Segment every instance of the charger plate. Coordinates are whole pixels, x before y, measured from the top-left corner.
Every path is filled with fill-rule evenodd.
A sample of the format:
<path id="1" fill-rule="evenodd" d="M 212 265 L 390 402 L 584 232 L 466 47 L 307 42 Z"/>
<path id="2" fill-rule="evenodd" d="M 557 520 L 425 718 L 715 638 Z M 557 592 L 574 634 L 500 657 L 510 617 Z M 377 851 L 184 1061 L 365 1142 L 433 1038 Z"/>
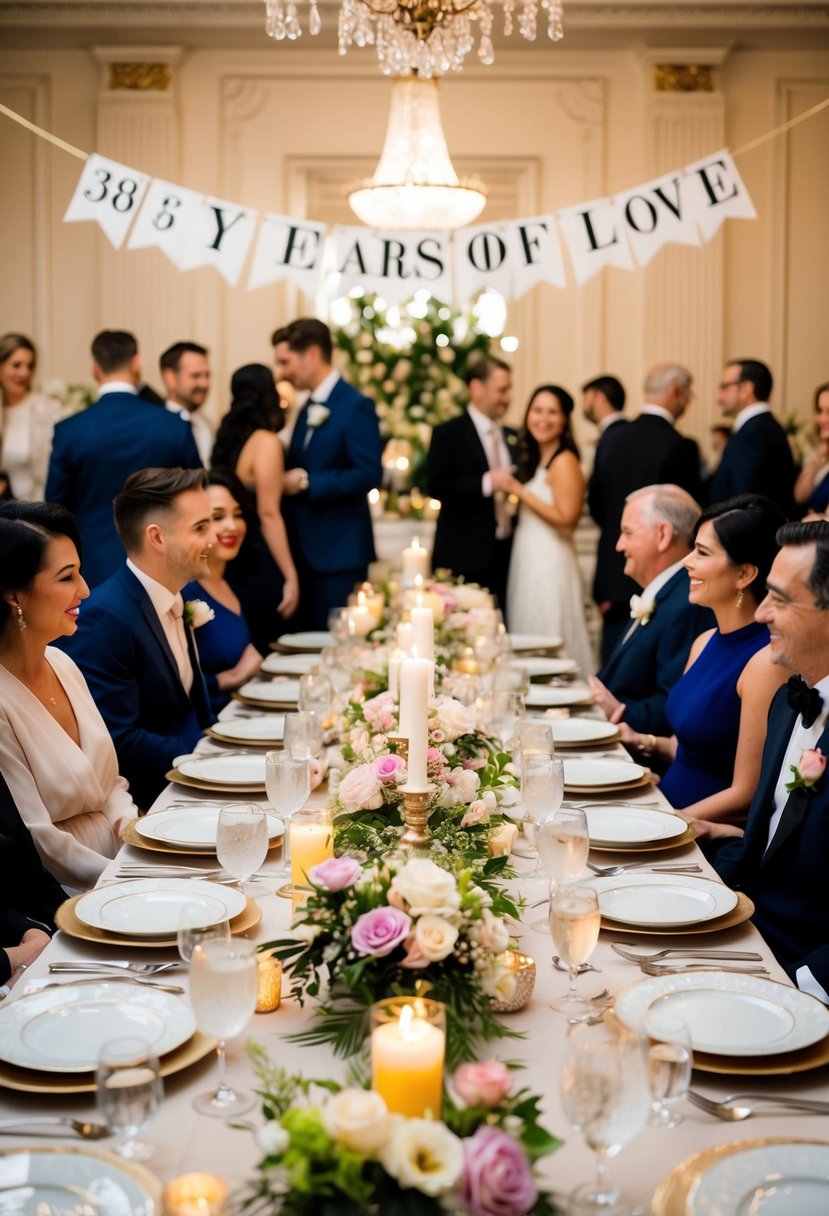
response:
<path id="1" fill-rule="evenodd" d="M 188 847 L 210 855 L 216 854 L 218 826 L 221 808 L 215 804 L 190 807 L 179 807 L 161 808 L 134 821 L 136 833 L 143 838 L 173 846 Z M 284 834 L 284 822 L 266 808 L 266 820 L 268 827 L 268 848 L 272 846 Z"/>
<path id="2" fill-rule="evenodd" d="M 101 1149 L 87 1146 L 27 1146 L 23 1148 L 3 1149 L 0 1153 L 0 1210 L 26 1216 L 31 1213 L 94 1212 L 99 1216 L 120 1216 L 127 1210 L 132 1216 L 160 1216 L 162 1208 L 162 1182 L 142 1165 Z"/>
<path id="3" fill-rule="evenodd" d="M 306 631 L 300 632 L 283 634 L 278 638 L 276 643 L 271 643 L 271 649 L 291 653 L 313 653 L 335 644 L 334 635 L 329 631 Z"/>
<path id="4" fill-rule="evenodd" d="M 261 717 L 246 718 L 239 717 L 217 722 L 206 730 L 206 734 L 224 743 L 239 744 L 249 747 L 254 746 L 258 747 L 281 748 L 283 742 L 284 718 L 266 711 Z"/>
<path id="5" fill-rule="evenodd" d="M 270 675 L 283 675 L 300 676 L 306 674 L 319 664 L 319 659 L 314 652 L 284 653 L 272 652 L 263 659 L 260 671 Z"/>
<path id="6" fill-rule="evenodd" d="M 60 1094 L 94 1093 L 96 1089 L 95 1077 L 88 1074 L 47 1074 L 6 1064 L 0 1061 L 0 1088 L 33 1093 Z M 159 1059 L 161 1077 L 170 1076 L 182 1071 L 212 1053 L 217 1048 L 218 1040 L 197 1030 L 195 1034 L 178 1048 Z"/>
<path id="7" fill-rule="evenodd" d="M 748 921 L 754 913 L 754 903 L 742 892 L 737 892 L 737 905 L 732 911 L 720 917 L 690 926 L 667 928 L 649 928 L 626 925 L 602 916 L 601 923 L 602 930 L 623 935 L 679 937 L 700 934 L 710 934 L 732 928 Z"/>
<path id="8" fill-rule="evenodd" d="M 55 924 L 70 937 L 112 946 L 150 948 L 176 948 L 176 936 L 167 939 L 155 938 L 123 937 L 87 925 L 80 921 L 75 912 L 75 907 L 81 895 L 71 898 L 59 907 L 55 915 Z M 258 924 L 262 917 L 261 907 L 249 896 L 245 908 L 230 921 L 230 932 L 235 935 L 241 934 Z"/>
<path id="9" fill-rule="evenodd" d="M 696 836 L 696 831 L 692 825 L 688 824 L 682 834 L 670 839 L 644 843 L 629 846 L 596 844 L 591 841 L 590 846 L 590 851 L 625 854 L 657 852 L 678 848 L 692 843 Z"/>
<path id="10" fill-rule="evenodd" d="M 701 1177 L 718 1163 L 745 1151 L 774 1145 L 805 1144 L 824 1145 L 823 1141 L 805 1141 L 792 1138 L 768 1137 L 718 1145 L 704 1150 L 688 1158 L 675 1167 L 659 1185 L 651 1201 L 650 1216 L 693 1216 L 693 1209 L 689 1209 L 688 1203 L 691 1191 Z"/>
<path id="11" fill-rule="evenodd" d="M 565 781 L 565 793 L 612 795 L 650 787 L 652 783 L 650 772 L 646 772 L 642 777 L 622 784 L 602 785 L 583 785 L 571 784 Z"/>
<path id="12" fill-rule="evenodd" d="M 829 1063 L 829 1035 L 826 1038 L 811 1046 L 793 1052 L 758 1058 L 715 1056 L 699 1052 L 694 1054 L 693 1069 L 706 1073 L 733 1076 L 782 1076 L 814 1070 Z"/>
<path id="13" fill-rule="evenodd" d="M 138 849 L 174 856 L 187 856 L 203 858 L 211 858 L 216 856 L 216 849 L 193 849 L 171 845 L 144 837 L 137 831 L 134 820 L 122 828 L 120 835 L 122 842 Z M 281 836 L 269 841 L 269 851 L 281 847 Z M 194 807 L 199 804 L 194 802 Z"/>
<path id="14" fill-rule="evenodd" d="M 177 785 L 183 786 L 191 789 L 214 793 L 219 792 L 227 795 L 229 802 L 234 794 L 263 794 L 266 788 L 265 782 L 232 786 L 190 777 L 176 769 L 172 769 L 165 774 L 167 780 Z"/>
<path id="15" fill-rule="evenodd" d="M 111 934 L 136 939 L 175 937 L 182 916 L 195 916 L 200 924 L 213 925 L 240 915 L 246 907 L 246 896 L 231 885 L 217 883 L 206 876 L 195 879 L 159 877 L 139 878 L 104 884 L 82 894 L 75 906 L 75 914 L 83 924 Z"/>

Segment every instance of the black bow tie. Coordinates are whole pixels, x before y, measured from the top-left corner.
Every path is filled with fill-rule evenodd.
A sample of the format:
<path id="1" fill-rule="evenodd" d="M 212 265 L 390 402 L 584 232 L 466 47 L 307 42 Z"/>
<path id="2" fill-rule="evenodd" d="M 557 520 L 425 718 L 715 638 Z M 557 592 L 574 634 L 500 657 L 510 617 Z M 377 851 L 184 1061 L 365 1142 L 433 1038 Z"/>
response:
<path id="1" fill-rule="evenodd" d="M 800 675 L 795 675 L 787 681 L 787 698 L 789 706 L 801 714 L 803 726 L 807 728 L 811 727 L 821 712 L 823 704 L 821 695 L 816 688 L 809 687 Z"/>

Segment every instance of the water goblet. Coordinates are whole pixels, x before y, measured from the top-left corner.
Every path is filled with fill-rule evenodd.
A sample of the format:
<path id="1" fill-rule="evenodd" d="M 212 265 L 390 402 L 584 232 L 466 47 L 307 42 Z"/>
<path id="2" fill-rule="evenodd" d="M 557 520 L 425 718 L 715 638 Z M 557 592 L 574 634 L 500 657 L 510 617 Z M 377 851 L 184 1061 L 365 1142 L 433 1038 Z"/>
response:
<path id="1" fill-rule="evenodd" d="M 321 725 L 325 723 L 330 711 L 333 694 L 333 689 L 328 676 L 320 672 L 308 672 L 301 676 L 299 682 L 298 705 L 300 712 L 310 712 L 315 714 Z"/>
<path id="2" fill-rule="evenodd" d="M 291 817 L 304 805 L 310 795 L 310 767 L 308 758 L 294 755 L 290 750 L 266 752 L 266 785 L 269 801 L 284 824 L 282 862 L 277 873 L 284 878 L 291 880 L 290 825 Z"/>
<path id="3" fill-rule="evenodd" d="M 181 915 L 177 932 L 177 946 L 178 952 L 183 962 L 190 963 L 194 948 L 208 941 L 229 941 L 231 936 L 229 921 L 223 920 L 207 926 L 194 910 L 185 908 Z"/>
<path id="4" fill-rule="evenodd" d="M 530 759 L 536 757 L 553 757 L 555 752 L 553 728 L 551 722 L 531 718 L 520 721 L 518 741 L 520 762 L 520 768 Z"/>
<path id="5" fill-rule="evenodd" d="M 283 732 L 283 750 L 299 758 L 308 759 L 318 756 L 322 750 L 323 740 L 322 719 L 313 711 L 301 710 L 294 714 L 286 715 Z"/>
<path id="6" fill-rule="evenodd" d="M 219 814 L 217 832 L 217 857 L 222 867 L 238 881 L 240 889 L 244 892 L 245 884 L 263 863 L 267 854 L 269 841 L 267 815 L 263 807 L 254 803 L 236 803 L 222 806 Z"/>
<path id="7" fill-rule="evenodd" d="M 564 769 L 563 762 L 551 756 L 531 755 L 522 763 L 521 782 L 521 794 L 525 817 L 525 823 L 532 824 L 533 838 L 537 826 L 555 815 L 561 805 L 564 789 Z M 547 875 L 543 869 L 538 868 L 524 875 L 525 879 L 536 880 L 548 879 Z"/>
<path id="8" fill-rule="evenodd" d="M 582 1021 L 595 1015 L 595 1006 L 577 994 L 577 978 L 580 966 L 589 959 L 598 941 L 601 918 L 597 893 L 594 888 L 586 887 L 561 887 L 550 896 L 550 929 L 558 955 L 569 969 L 569 988 L 567 994 L 551 1002 L 551 1008 L 566 1015 L 570 1022 Z"/>
<path id="9" fill-rule="evenodd" d="M 500 654 L 495 661 L 493 675 L 493 686 L 495 691 L 514 692 L 524 696 L 529 692 L 530 680 L 527 668 L 518 663 L 508 654 Z"/>
<path id="10" fill-rule="evenodd" d="M 158 1060 L 147 1040 L 137 1036 L 124 1036 L 105 1043 L 100 1049 L 96 1074 L 96 1104 L 103 1121 L 111 1131 L 124 1134 L 124 1141 L 114 1146 L 114 1151 L 127 1160 L 136 1161 L 147 1160 L 153 1153 L 153 1147 L 137 1139 L 138 1133 L 146 1127 L 161 1103 L 163 1092 Z"/>
<path id="11" fill-rule="evenodd" d="M 257 1000 L 258 972 L 255 943 L 242 939 L 226 941 L 209 941 L 195 947 L 191 961 L 189 996 L 197 1026 L 202 1032 L 218 1039 L 218 1082 L 216 1090 L 198 1095 L 192 1102 L 194 1109 L 203 1114 L 224 1118 L 236 1116 L 250 1109 L 255 1104 L 255 1096 L 251 1091 L 233 1089 L 226 1080 L 225 1057 L 226 1041 L 242 1032 L 254 1012 Z"/>
<path id="12" fill-rule="evenodd" d="M 685 1020 L 675 1014 L 654 1010 L 646 1019 L 644 1029 L 647 1045 L 647 1075 L 653 1101 L 648 1119 L 649 1126 L 670 1129 L 682 1123 L 682 1115 L 672 1107 L 686 1095 L 690 1084 L 693 1063 L 692 1042 L 689 1028 Z"/>

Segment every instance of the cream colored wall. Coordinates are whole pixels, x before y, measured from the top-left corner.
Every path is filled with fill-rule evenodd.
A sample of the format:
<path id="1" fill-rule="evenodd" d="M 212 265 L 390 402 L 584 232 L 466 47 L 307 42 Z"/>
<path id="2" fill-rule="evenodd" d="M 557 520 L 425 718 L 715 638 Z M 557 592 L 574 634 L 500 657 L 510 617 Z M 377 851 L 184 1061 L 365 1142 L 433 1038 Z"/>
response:
<path id="1" fill-rule="evenodd" d="M 685 425 L 704 440 L 717 414 L 713 399 L 722 357 L 730 353 L 768 358 L 780 382 L 775 402 L 808 414 L 812 387 L 829 376 L 824 323 L 829 311 L 829 247 L 824 183 L 829 179 L 829 110 L 788 136 L 747 154 L 738 161 L 760 216 L 756 222 L 731 221 L 708 247 L 665 249 L 647 270 L 605 272 L 583 289 L 539 287 L 511 307 L 509 329 L 518 335 L 515 415 L 533 384 L 553 377 L 573 389 L 599 371 L 613 371 L 626 383 L 634 409 L 644 371 L 656 359 L 688 360 L 697 379 L 698 397 Z M 369 59 L 282 47 L 259 51 L 185 50 L 173 71 L 175 89 L 163 97 L 102 92 L 103 68 L 91 52 L 65 50 L 0 52 L 0 100 L 75 143 L 193 187 L 260 207 L 348 223 L 336 184 L 371 170 L 379 153 L 387 115 L 388 86 Z M 441 100 L 447 139 L 457 167 L 489 178 L 493 197 L 484 219 L 546 211 L 620 190 L 727 144 L 734 149 L 829 95 L 829 50 L 777 53 L 730 51 L 716 75 L 721 93 L 655 95 L 648 60 L 636 49 L 568 52 L 565 45 L 547 50 L 499 52 L 494 68 L 469 70 L 442 84 Z M 0 330 L 20 327 L 40 344 L 42 378 L 87 379 L 87 341 L 102 326 L 133 328 L 140 335 L 149 378 L 157 383 L 156 356 L 171 340 L 190 336 L 210 345 L 217 375 L 210 411 L 217 417 L 225 407 L 228 374 L 242 362 L 270 359 L 269 331 L 310 304 L 289 288 L 229 289 L 211 269 L 179 275 L 157 250 L 115 253 L 92 225 L 60 223 L 81 164 L 0 120 L 2 150 Z M 136 59 L 123 47 L 119 58 Z"/>

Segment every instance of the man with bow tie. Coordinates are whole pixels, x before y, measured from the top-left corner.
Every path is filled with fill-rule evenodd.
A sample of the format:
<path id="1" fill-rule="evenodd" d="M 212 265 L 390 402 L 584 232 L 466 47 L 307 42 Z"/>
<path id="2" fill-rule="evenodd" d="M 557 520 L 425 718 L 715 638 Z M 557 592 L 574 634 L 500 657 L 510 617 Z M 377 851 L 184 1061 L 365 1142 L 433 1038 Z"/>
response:
<path id="1" fill-rule="evenodd" d="M 829 522 L 785 524 L 778 533 L 780 548 L 767 581 L 767 594 L 757 610 L 756 619 L 769 625 L 771 660 L 797 674 L 777 694 L 770 709 L 760 778 L 742 838 L 722 843 L 713 862 L 724 881 L 745 891 L 755 904 L 754 922 L 796 985 L 829 1004 L 829 882 L 826 877 L 829 854 L 829 775 L 824 771 L 829 750 Z"/>
<path id="2" fill-rule="evenodd" d="M 329 609 L 345 605 L 356 583 L 364 581 L 375 552 L 367 494 L 382 483 L 380 430 L 373 402 L 349 385 L 332 366 L 332 339 L 327 324 L 312 318 L 299 318 L 272 335 L 277 378 L 288 381 L 295 389 L 309 391 L 309 397 L 298 414 L 287 453 L 284 485 L 286 522 L 300 583 L 300 607 L 296 619 L 299 628 L 326 629 Z"/>

